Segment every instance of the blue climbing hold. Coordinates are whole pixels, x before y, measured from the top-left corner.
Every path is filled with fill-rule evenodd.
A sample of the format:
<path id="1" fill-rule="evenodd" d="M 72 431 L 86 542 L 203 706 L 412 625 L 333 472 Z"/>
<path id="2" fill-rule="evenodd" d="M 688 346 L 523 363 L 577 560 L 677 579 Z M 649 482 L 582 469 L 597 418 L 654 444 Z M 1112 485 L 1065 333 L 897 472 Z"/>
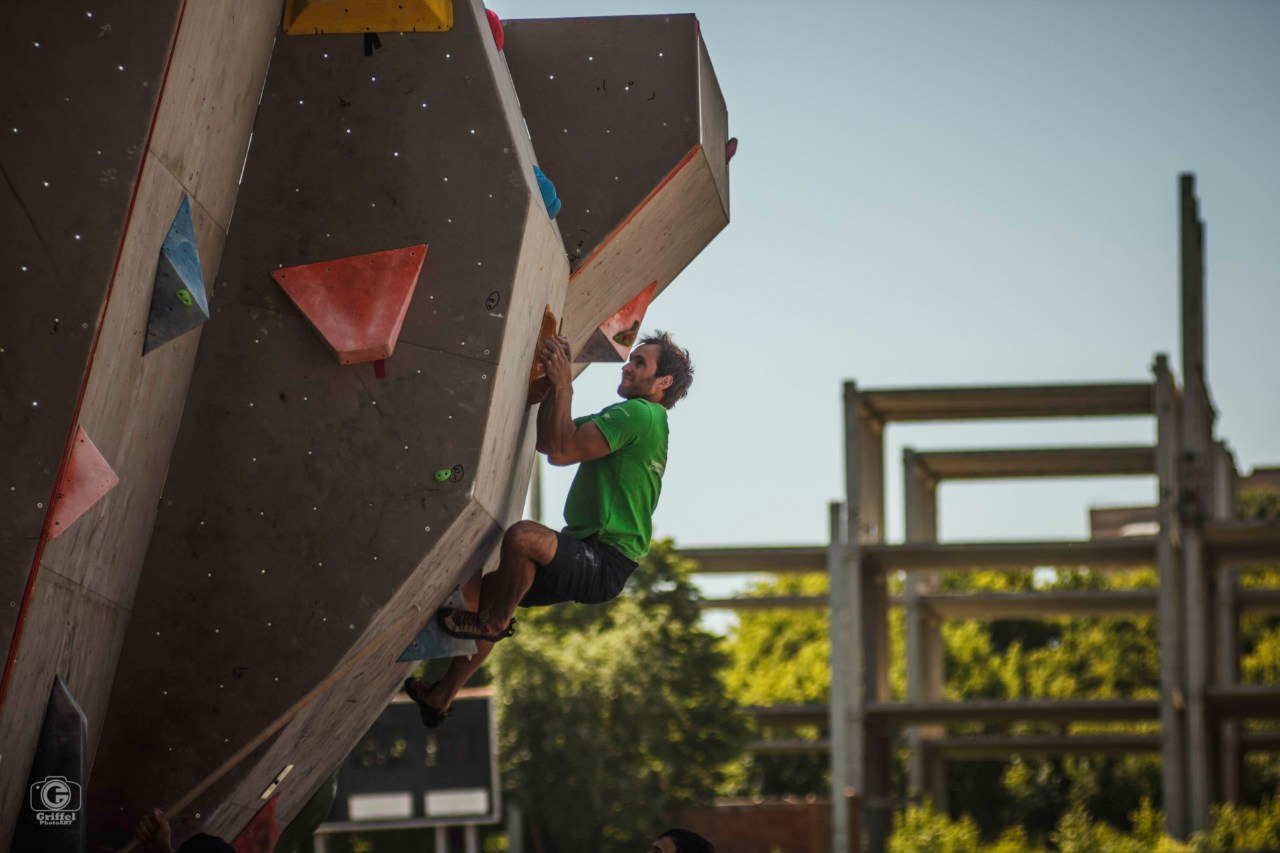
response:
<path id="1" fill-rule="evenodd" d="M 143 347 L 144 355 L 204 323 L 209 317 L 208 301 L 198 254 L 189 200 L 184 197 L 162 246 L 155 277 L 147 331 Z"/>
<path id="2" fill-rule="evenodd" d="M 533 169 L 536 181 L 540 191 L 550 219 L 556 218 L 561 208 L 561 201 L 557 196 L 555 186 L 545 175 L 538 166 L 534 164 Z"/>
<path id="3" fill-rule="evenodd" d="M 461 656 L 469 656 L 476 653 L 476 641 L 459 639 L 444 633 L 438 624 L 433 613 L 422 630 L 398 659 L 401 662 L 428 660 Z M 466 603 L 460 589 L 456 588 L 441 606 L 446 606 L 466 609 Z"/>

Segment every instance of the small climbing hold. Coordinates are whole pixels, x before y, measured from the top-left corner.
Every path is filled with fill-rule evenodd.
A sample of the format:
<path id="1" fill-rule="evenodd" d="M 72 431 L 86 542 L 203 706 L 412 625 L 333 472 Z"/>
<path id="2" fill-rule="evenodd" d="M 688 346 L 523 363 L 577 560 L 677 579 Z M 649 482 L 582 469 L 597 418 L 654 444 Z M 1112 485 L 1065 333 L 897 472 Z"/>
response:
<path id="1" fill-rule="evenodd" d="M 486 15 L 493 37 L 497 50 L 502 51 L 504 46 L 505 38 L 501 20 L 497 14 L 491 9 L 486 9 Z"/>
<path id="2" fill-rule="evenodd" d="M 163 243 L 156 268 L 146 335 L 143 344 L 144 355 L 201 325 L 209 318 L 208 304 L 198 252 L 189 199 L 184 197 Z"/>
<path id="3" fill-rule="evenodd" d="M 599 326 L 581 347 L 575 358 L 575 363 L 625 362 L 635 342 L 646 312 L 656 292 L 657 284 L 655 280 Z"/>
<path id="4" fill-rule="evenodd" d="M 452 473 L 451 469 L 447 468 L 439 469 L 434 472 L 435 479 L 439 482 L 444 482 L 450 480 Z"/>
<path id="5" fill-rule="evenodd" d="M 551 387 L 540 354 L 545 341 L 557 335 L 557 317 L 548 304 L 544 310 L 543 319 L 536 339 L 526 404 L 526 408 L 541 403 Z"/>
<path id="6" fill-rule="evenodd" d="M 97 503 L 119 483 L 119 478 L 106 460 L 82 428 L 77 426 L 76 437 L 52 502 L 48 538 L 52 540 L 63 533 L 76 520 Z"/>
<path id="7" fill-rule="evenodd" d="M 626 329 L 612 336 L 612 340 L 621 347 L 625 347 L 629 350 L 633 345 L 637 337 L 640 326 L 640 320 L 633 320 L 632 325 Z"/>
<path id="8" fill-rule="evenodd" d="M 486 299 L 485 304 L 486 309 L 492 311 L 498 307 L 501 299 L 501 294 L 496 290 L 490 293 Z"/>
<path id="9" fill-rule="evenodd" d="M 738 142 L 738 138 L 734 137 L 726 141 L 725 150 L 725 161 L 727 165 L 736 153 Z"/>
<path id="10" fill-rule="evenodd" d="M 463 478 L 465 473 L 463 466 L 459 464 L 460 465 L 454 465 L 451 469 L 449 478 L 450 482 L 460 482 Z"/>
<path id="11" fill-rule="evenodd" d="M 555 186 L 540 169 L 537 165 L 533 166 L 535 177 L 550 219 L 555 219 L 561 208 L 561 201 L 557 196 Z"/>
<path id="12" fill-rule="evenodd" d="M 421 272 L 427 249 L 425 244 L 274 270 L 270 273 L 342 364 L 357 364 L 391 357 Z"/>

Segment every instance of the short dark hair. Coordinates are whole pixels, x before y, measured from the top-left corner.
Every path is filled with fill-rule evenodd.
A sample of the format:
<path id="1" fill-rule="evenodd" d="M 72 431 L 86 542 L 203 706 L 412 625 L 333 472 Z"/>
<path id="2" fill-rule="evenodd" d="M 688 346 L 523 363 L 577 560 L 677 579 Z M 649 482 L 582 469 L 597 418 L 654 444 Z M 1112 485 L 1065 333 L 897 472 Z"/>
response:
<path id="1" fill-rule="evenodd" d="M 670 828 L 662 833 L 658 838 L 669 838 L 674 841 L 677 853 L 715 853 L 714 846 L 706 839 L 700 835 L 690 830 L 682 828 Z"/>
<path id="2" fill-rule="evenodd" d="M 677 346 L 668 332 L 657 330 L 653 333 L 641 339 L 637 346 L 656 345 L 659 349 L 659 356 L 655 376 L 670 376 L 673 383 L 664 391 L 661 403 L 666 409 L 671 409 L 677 402 L 685 397 L 692 382 L 694 371 L 688 351 Z"/>

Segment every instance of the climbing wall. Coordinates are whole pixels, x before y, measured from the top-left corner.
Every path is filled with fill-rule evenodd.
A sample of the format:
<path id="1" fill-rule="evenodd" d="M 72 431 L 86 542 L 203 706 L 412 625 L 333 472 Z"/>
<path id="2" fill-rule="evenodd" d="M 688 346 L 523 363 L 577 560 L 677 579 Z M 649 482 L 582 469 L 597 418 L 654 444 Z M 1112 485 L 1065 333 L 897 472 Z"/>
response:
<path id="1" fill-rule="evenodd" d="M 222 4 L 106 2 L 76 4 L 8 3 L 0 43 L 0 72 L 5 118 L 0 157 L 6 180 L 0 192 L 0 388 L 0 471 L 0 647 L 7 652 L 0 720 L 0 848 L 5 848 L 22 803 L 51 683 L 61 674 L 87 720 L 87 761 L 92 759 L 195 354 L 200 331 L 192 329 L 144 356 L 150 307 L 166 238 L 186 199 L 191 259 L 205 278 L 216 270 L 278 13 L 265 4 L 243 0 Z"/>
<path id="2" fill-rule="evenodd" d="M 0 316 L 0 455 L 0 648 L 8 648 L 0 704 L 0 847 L 6 845 L 21 806 L 51 685 L 59 675 L 85 716 L 90 850 L 125 843 L 139 815 L 156 804 L 171 812 L 178 840 L 202 829 L 233 838 L 270 800 L 285 825 L 386 704 L 410 665 L 397 660 L 456 582 L 491 564 L 503 527 L 520 514 L 533 453 L 533 424 L 524 400 L 545 309 L 561 317 L 575 347 L 602 334 L 613 359 L 643 308 L 728 221 L 724 106 L 692 16 L 518 23 L 510 28 L 511 67 L 479 2 L 431 0 L 441 13 L 402 35 L 358 18 L 359 7 L 289 3 L 99 3 L 76 9 L 18 0 L 7 9 L 0 57 L 7 118 L 0 130 L 0 262 L 6 271 Z"/>
<path id="3" fill-rule="evenodd" d="M 532 452 L 525 391 L 544 307 L 560 310 L 569 273 L 560 237 L 535 191 L 532 154 L 511 84 L 479 3 L 454 2 L 452 30 L 441 33 L 380 34 L 377 47 L 358 34 L 280 36 L 276 41 L 221 267 L 208 292 L 211 308 L 117 675 L 89 796 L 95 837 L 123 842 L 143 808 L 186 803 L 174 816 L 185 835 L 202 829 L 231 836 L 262 805 L 258 797 L 287 764 L 295 767 L 278 787 L 282 814 L 292 814 L 338 763 L 398 685 L 408 665 L 395 661 L 451 588 L 487 562 L 504 526 L 519 515 Z M 342 259 L 419 246 L 426 252 L 391 355 L 381 362 L 346 364 L 280 284 L 298 280 L 300 266 L 324 276 Z M 236 763 L 203 795 L 201 782 L 229 759 Z"/>
<path id="4" fill-rule="evenodd" d="M 564 317 L 564 332 L 577 353 L 601 324 L 653 283 L 659 294 L 729 222 L 728 164 L 725 157 L 728 113 L 695 16 L 687 14 L 576 19 L 517 20 L 506 23 L 506 54 L 542 170 L 554 182 L 563 206 L 557 219 L 573 269 Z"/>

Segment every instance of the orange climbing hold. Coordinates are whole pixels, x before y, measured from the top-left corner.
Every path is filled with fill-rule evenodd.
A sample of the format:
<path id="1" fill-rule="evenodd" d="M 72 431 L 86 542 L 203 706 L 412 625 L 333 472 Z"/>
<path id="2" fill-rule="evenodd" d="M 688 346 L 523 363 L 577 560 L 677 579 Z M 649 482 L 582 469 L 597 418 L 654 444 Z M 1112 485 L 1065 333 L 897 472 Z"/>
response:
<path id="1" fill-rule="evenodd" d="M 557 336 L 557 318 L 548 304 L 544 311 L 544 315 L 536 341 L 533 362 L 530 375 L 529 390 L 526 408 L 541 402 L 550 388 L 550 381 L 546 376 L 545 368 L 540 356 L 544 340 Z"/>
<path id="2" fill-rule="evenodd" d="M 120 482 L 117 475 L 81 427 L 77 427 L 77 433 L 70 455 L 55 493 L 51 509 L 52 517 L 48 534 L 50 540 L 56 538 Z"/>
<path id="3" fill-rule="evenodd" d="M 575 359 L 576 363 L 617 362 L 626 361 L 634 344 L 646 312 L 655 294 L 657 281 L 648 286 L 595 330 Z"/>
<path id="4" fill-rule="evenodd" d="M 414 246 L 276 270 L 271 274 L 333 352 L 341 364 L 359 364 L 387 358 L 392 354 L 420 274 L 427 250 L 425 243 Z"/>

